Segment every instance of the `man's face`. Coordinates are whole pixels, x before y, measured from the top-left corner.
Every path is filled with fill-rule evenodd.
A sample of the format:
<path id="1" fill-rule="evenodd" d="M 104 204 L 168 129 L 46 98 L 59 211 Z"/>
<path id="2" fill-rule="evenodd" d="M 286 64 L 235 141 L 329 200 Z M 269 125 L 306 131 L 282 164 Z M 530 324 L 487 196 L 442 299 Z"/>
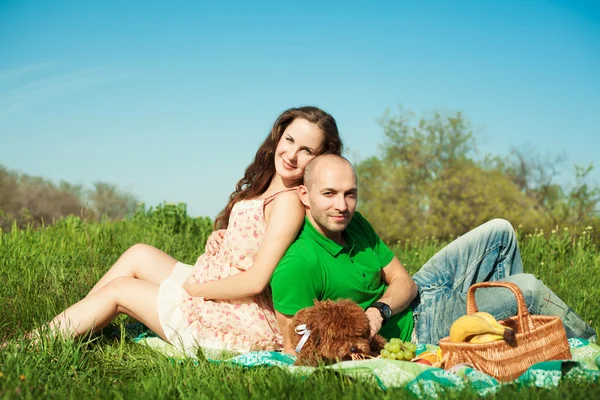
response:
<path id="1" fill-rule="evenodd" d="M 323 234 L 333 240 L 339 239 L 343 230 L 347 227 L 351 220 L 355 211 L 357 203 L 357 184 L 353 169 L 348 163 L 342 160 L 322 161 L 315 169 L 312 178 L 312 182 L 307 182 L 307 186 L 302 186 L 300 192 L 303 203 L 307 206 L 307 216 L 318 230 Z"/>

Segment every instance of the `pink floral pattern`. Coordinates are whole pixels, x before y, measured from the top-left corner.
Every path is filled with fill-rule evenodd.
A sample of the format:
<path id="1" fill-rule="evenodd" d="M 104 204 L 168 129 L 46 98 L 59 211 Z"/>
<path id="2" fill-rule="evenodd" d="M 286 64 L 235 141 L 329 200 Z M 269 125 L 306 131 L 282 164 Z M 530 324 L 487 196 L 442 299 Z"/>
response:
<path id="1" fill-rule="evenodd" d="M 277 323 L 271 297 L 271 293 L 269 289 L 256 296 L 235 300 L 213 301 L 198 297 L 186 297 L 181 306 L 181 310 L 196 338 L 197 343 L 201 346 L 205 343 L 222 343 L 222 348 L 240 351 L 273 350 L 282 349 L 283 339 Z M 200 283 L 222 278 L 242 272 L 252 267 L 266 231 L 266 223 L 264 217 L 264 207 L 276 194 L 264 200 L 244 200 L 235 204 L 230 215 L 229 228 L 226 232 L 219 252 L 213 256 L 206 254 L 201 255 L 196 262 L 193 274 Z"/>

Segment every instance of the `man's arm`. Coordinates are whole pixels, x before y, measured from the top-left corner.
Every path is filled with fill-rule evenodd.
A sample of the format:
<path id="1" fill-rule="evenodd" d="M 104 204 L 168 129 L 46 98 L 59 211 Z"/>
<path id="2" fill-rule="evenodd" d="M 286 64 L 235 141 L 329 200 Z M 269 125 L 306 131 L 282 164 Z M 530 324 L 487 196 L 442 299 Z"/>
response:
<path id="1" fill-rule="evenodd" d="M 293 316 L 283 314 L 277 311 L 276 310 L 276 315 L 279 327 L 282 333 L 284 341 L 284 347 L 283 352 L 293 355 L 297 355 L 291 343 L 291 339 L 289 334 L 291 323 Z"/>
<path id="2" fill-rule="evenodd" d="M 382 279 L 389 285 L 383 296 L 378 301 L 388 304 L 392 310 L 392 316 L 406 309 L 412 301 L 417 296 L 417 285 L 402 265 L 395 255 L 391 262 L 381 270 Z M 365 310 L 371 325 L 371 335 L 374 336 L 381 328 L 383 320 L 378 309 L 372 307 Z"/>

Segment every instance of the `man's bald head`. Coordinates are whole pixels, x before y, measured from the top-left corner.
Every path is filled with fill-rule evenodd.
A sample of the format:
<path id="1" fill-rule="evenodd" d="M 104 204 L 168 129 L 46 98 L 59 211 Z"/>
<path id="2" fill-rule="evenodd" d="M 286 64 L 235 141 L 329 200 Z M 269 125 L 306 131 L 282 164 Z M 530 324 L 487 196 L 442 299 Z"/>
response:
<path id="1" fill-rule="evenodd" d="M 302 202 L 305 206 L 307 217 L 315 229 L 330 239 L 340 244 L 345 243 L 341 233 L 346 229 L 352 218 L 356 209 L 358 192 L 356 174 L 353 166 L 349 161 L 338 155 L 327 154 L 318 156 L 309 162 L 305 169 L 304 184 L 299 187 L 299 195 Z"/>
<path id="2" fill-rule="evenodd" d="M 314 182 L 317 180 L 320 174 L 324 174 L 328 171 L 337 170 L 345 168 L 349 168 L 351 170 L 356 182 L 357 179 L 357 175 L 353 165 L 345 158 L 341 156 L 333 154 L 323 154 L 312 159 L 306 166 L 304 176 L 304 185 L 309 190 Z"/>

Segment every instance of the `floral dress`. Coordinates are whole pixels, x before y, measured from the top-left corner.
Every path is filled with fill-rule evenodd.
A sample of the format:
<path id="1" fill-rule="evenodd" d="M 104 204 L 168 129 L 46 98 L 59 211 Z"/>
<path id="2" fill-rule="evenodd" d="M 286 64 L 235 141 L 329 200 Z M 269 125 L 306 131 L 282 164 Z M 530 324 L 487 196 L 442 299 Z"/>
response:
<path id="1" fill-rule="evenodd" d="M 229 224 L 218 252 L 214 255 L 204 254 L 199 257 L 194 267 L 179 263 L 175 268 L 172 275 L 161 284 L 158 296 L 158 311 L 160 320 L 166 335 L 171 343 L 180 347 L 187 353 L 193 355 L 199 346 L 204 350 L 225 350 L 237 352 L 245 352 L 259 350 L 280 350 L 283 345 L 283 339 L 276 320 L 269 287 L 256 296 L 230 300 L 207 300 L 202 297 L 191 297 L 181 286 L 187 276 L 192 272 L 199 283 L 224 278 L 252 268 L 266 230 L 264 212 L 265 206 L 283 191 L 264 199 L 256 200 L 242 200 L 233 206 L 229 219 Z"/>

